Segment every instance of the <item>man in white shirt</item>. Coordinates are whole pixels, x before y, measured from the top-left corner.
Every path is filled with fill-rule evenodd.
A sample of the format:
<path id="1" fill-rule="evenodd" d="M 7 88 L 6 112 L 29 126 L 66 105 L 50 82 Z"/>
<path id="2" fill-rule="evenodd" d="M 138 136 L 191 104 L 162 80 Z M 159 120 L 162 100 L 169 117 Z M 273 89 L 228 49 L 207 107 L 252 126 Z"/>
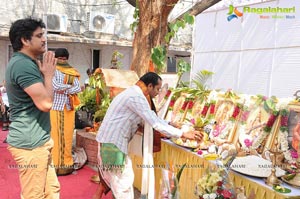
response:
<path id="1" fill-rule="evenodd" d="M 185 138 L 201 140 L 203 135 L 200 132 L 192 131 L 185 132 L 170 125 L 164 120 L 159 118 L 151 108 L 151 98 L 154 98 L 160 91 L 162 84 L 162 78 L 155 73 L 149 72 L 140 78 L 137 84 L 127 89 L 116 96 L 112 102 L 99 129 L 96 139 L 100 144 L 99 167 L 101 182 L 93 198 L 94 199 L 101 198 L 103 193 L 107 193 L 111 189 L 115 198 L 120 198 L 133 199 L 133 182 L 134 176 L 130 158 L 128 155 L 128 145 L 138 128 L 138 126 L 144 122 L 149 124 L 156 130 L 170 137 L 185 137 Z"/>
<path id="2" fill-rule="evenodd" d="M 89 86 L 89 79 L 92 74 L 92 71 L 89 67 L 86 71 L 86 72 L 88 76 L 87 80 L 86 78 L 84 82 L 84 87 L 87 88 L 85 87 Z"/>

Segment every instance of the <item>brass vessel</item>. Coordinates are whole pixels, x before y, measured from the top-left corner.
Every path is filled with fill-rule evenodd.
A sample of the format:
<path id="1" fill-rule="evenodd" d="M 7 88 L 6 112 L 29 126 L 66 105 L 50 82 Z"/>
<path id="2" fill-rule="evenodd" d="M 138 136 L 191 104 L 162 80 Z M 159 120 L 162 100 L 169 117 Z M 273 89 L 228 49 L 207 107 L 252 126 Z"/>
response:
<path id="1" fill-rule="evenodd" d="M 282 154 L 282 150 L 281 152 L 278 148 L 278 142 L 276 141 L 274 150 L 269 150 L 270 153 L 274 155 L 275 156 L 271 159 L 272 161 L 272 167 L 270 176 L 265 180 L 265 183 L 268 185 L 274 187 L 272 186 L 280 185 L 281 183 L 281 181 L 277 178 L 276 173 L 276 160 L 278 155 Z"/>

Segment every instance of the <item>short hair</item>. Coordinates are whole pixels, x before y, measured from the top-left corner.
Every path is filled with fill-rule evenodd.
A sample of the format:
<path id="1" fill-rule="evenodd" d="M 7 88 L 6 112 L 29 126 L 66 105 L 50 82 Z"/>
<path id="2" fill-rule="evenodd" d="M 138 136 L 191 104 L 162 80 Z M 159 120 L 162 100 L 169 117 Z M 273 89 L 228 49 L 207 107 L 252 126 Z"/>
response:
<path id="1" fill-rule="evenodd" d="M 55 58 L 62 57 L 64 57 L 68 59 L 69 57 L 69 53 L 67 49 L 65 48 L 57 48 L 55 51 Z"/>
<path id="2" fill-rule="evenodd" d="M 89 76 L 90 75 L 94 72 L 89 68 L 86 70 L 86 72 Z"/>
<path id="3" fill-rule="evenodd" d="M 139 79 L 144 82 L 147 87 L 151 82 L 153 86 L 159 85 L 158 84 L 158 80 L 162 80 L 160 76 L 157 74 L 153 72 L 149 72 L 145 74 Z"/>
<path id="4" fill-rule="evenodd" d="M 12 45 L 14 52 L 20 51 L 23 47 L 23 44 L 21 40 L 22 38 L 27 40 L 31 40 L 33 35 L 33 32 L 38 28 L 44 28 L 46 27 L 44 23 L 41 19 L 31 17 L 27 17 L 29 18 L 20 19 L 12 23 L 11 27 L 10 28 L 9 35 L 10 41 Z"/>

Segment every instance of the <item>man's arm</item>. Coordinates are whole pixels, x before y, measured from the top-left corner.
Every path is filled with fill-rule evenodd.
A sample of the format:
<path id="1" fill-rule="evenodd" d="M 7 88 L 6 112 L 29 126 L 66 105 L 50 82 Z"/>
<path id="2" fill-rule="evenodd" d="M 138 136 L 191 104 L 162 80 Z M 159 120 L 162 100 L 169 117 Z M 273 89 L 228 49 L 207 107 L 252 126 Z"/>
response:
<path id="1" fill-rule="evenodd" d="M 71 85 L 65 84 L 63 82 L 64 78 L 64 74 L 61 72 L 57 70 L 56 69 L 55 74 L 52 80 L 53 89 L 54 91 L 59 93 L 61 94 L 65 94 L 65 91 L 69 88 L 71 88 Z"/>
<path id="2" fill-rule="evenodd" d="M 48 51 L 44 54 L 43 59 L 43 64 L 41 64 L 38 60 L 38 65 L 40 70 L 44 77 L 44 83 L 36 83 L 31 85 L 24 89 L 24 90 L 32 99 L 34 103 L 37 107 L 40 110 L 44 112 L 49 112 L 51 109 L 53 101 L 53 95 L 52 78 L 53 78 L 56 67 L 56 59 L 53 52 Z"/>
<path id="3" fill-rule="evenodd" d="M 184 137 L 190 139 L 202 140 L 203 136 L 201 132 L 197 131 L 191 131 L 187 128 L 179 129 L 175 128 L 167 123 L 167 122 L 158 117 L 150 108 L 147 101 L 143 98 L 142 97 L 138 97 L 136 98 L 131 98 L 132 101 L 127 104 L 130 109 L 141 117 L 142 117 L 144 121 L 148 122 L 154 129 L 168 136 L 177 137 Z"/>
<path id="4" fill-rule="evenodd" d="M 73 94 L 81 92 L 81 88 L 80 83 L 77 77 L 74 79 L 74 82 L 71 88 L 70 88 L 66 90 L 66 94 Z"/>

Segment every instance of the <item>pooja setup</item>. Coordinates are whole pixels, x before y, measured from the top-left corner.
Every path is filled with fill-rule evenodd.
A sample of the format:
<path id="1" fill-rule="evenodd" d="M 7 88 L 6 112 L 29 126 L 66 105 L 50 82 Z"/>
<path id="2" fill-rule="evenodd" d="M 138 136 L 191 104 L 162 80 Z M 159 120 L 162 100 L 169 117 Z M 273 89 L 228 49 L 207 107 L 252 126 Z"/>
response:
<path id="1" fill-rule="evenodd" d="M 164 96 L 160 96 L 155 100 L 158 110 L 158 115 L 181 128 L 189 128 L 201 131 L 204 136 L 201 142 L 185 139 L 173 139 L 163 138 L 161 144 L 161 151 L 153 154 L 154 165 L 144 165 L 141 154 L 135 153 L 130 154 L 135 175 L 134 186 L 141 191 L 143 168 L 153 168 L 155 173 L 155 190 L 156 198 L 237 198 L 241 199 L 252 198 L 273 198 L 277 199 L 292 198 L 300 198 L 300 99 L 268 97 L 257 95 L 238 94 L 231 90 L 224 92 L 216 90 L 202 89 L 198 87 L 192 88 L 187 87 L 175 88 L 166 85 Z M 111 69 L 102 69 L 101 76 L 110 94 L 110 99 L 123 89 L 137 82 L 137 75 L 133 72 Z M 77 145 L 86 149 L 89 163 L 96 164 L 95 155 L 97 151 L 95 137 L 96 129 L 87 129 L 77 130 Z"/>
<path id="2" fill-rule="evenodd" d="M 181 198 L 300 198 L 299 164 L 300 156 L 299 141 L 300 123 L 300 104 L 297 99 L 287 98 L 269 98 L 259 95 L 252 95 L 238 94 L 231 90 L 224 92 L 215 90 L 205 91 L 192 88 L 179 88 L 170 90 L 166 96 L 168 105 L 168 109 L 164 116 L 165 119 L 181 126 L 187 125 L 204 133 L 203 141 L 198 144 L 195 140 L 171 139 L 162 139 L 162 151 L 154 154 L 155 184 L 158 198 L 164 198 L 161 194 L 162 184 L 172 184 L 165 181 L 163 169 L 167 168 L 176 173 L 180 172 L 181 176 L 177 183 Z M 143 165 L 140 157 L 133 155 L 132 160 L 136 163 L 135 172 L 135 187 L 139 188 L 141 183 L 141 169 Z M 172 194 L 172 187 L 168 191 Z"/>

